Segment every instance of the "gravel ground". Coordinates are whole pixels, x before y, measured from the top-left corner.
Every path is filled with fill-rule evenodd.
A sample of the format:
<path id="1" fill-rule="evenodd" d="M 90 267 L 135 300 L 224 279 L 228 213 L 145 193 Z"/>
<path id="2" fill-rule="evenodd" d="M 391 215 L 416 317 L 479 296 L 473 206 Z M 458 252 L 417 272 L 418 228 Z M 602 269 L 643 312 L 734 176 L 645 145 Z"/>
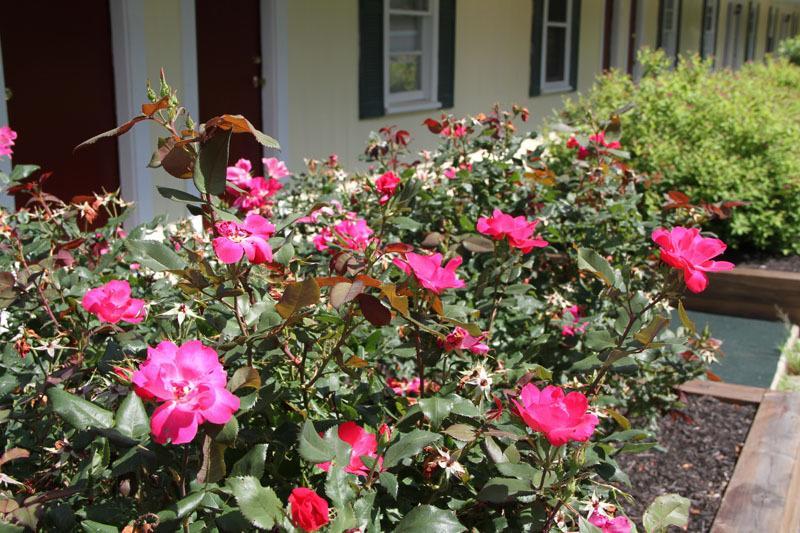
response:
<path id="1" fill-rule="evenodd" d="M 665 452 L 654 449 L 642 453 L 623 456 L 619 460 L 620 466 L 628 473 L 632 483 L 631 493 L 640 503 L 627 505 L 625 509 L 629 517 L 636 521 L 641 532 L 641 516 L 648 504 L 659 495 L 667 493 L 677 493 L 691 499 L 689 532 L 705 532 L 709 530 L 714 518 L 755 414 L 756 405 L 737 405 L 702 396 L 687 396 L 687 407 L 679 412 L 667 415 L 659 423 L 659 441 Z"/>

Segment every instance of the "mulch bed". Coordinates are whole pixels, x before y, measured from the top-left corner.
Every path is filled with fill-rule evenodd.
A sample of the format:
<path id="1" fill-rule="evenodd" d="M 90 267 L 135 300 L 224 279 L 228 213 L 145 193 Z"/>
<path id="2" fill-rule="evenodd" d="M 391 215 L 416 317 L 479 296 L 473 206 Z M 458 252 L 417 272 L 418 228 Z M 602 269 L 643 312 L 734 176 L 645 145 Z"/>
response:
<path id="1" fill-rule="evenodd" d="M 628 474 L 633 484 L 629 491 L 636 499 L 636 503 L 624 506 L 628 516 L 637 522 L 641 532 L 641 517 L 646 508 L 657 496 L 667 493 L 677 493 L 691 499 L 690 518 L 688 532 L 704 532 L 709 530 L 716 514 L 757 409 L 756 405 L 739 405 L 723 402 L 711 397 L 689 395 L 686 401 L 687 407 L 681 410 L 682 415 L 668 415 L 661 419 L 658 425 L 658 441 L 665 451 L 653 449 L 637 454 L 627 454 L 619 458 L 620 465 Z"/>
<path id="2" fill-rule="evenodd" d="M 800 272 L 800 256 L 796 255 L 775 257 L 751 254 L 732 254 L 731 260 L 735 263 L 737 267 L 744 267 L 758 269 L 774 270 L 788 272 Z"/>

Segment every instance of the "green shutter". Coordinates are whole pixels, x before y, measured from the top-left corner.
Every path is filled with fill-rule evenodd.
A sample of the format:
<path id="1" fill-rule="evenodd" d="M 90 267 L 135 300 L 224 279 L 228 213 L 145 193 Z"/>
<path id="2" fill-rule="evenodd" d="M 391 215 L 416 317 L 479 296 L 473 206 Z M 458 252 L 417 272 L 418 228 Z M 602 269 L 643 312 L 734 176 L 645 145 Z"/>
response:
<path id="1" fill-rule="evenodd" d="M 529 95 L 533 97 L 541 94 L 542 47 L 543 43 L 544 21 L 544 0 L 533 0 L 533 13 L 531 37 L 530 80 Z M 577 90 L 577 80 L 580 51 L 580 30 L 581 0 L 565 0 L 573 2 L 572 7 L 569 84 L 573 90 Z"/>
<path id="2" fill-rule="evenodd" d="M 384 0 L 359 0 L 359 115 L 360 119 L 379 117 L 385 115 L 384 96 L 384 56 L 383 52 L 384 36 Z"/>
<path id="3" fill-rule="evenodd" d="M 533 13 L 531 37 L 530 58 L 530 80 L 529 95 L 533 97 L 541 94 L 541 49 L 543 41 L 543 35 L 544 21 L 543 17 L 544 9 L 544 4 L 543 0 L 533 0 Z"/>
<path id="4" fill-rule="evenodd" d="M 455 53 L 456 0 L 440 0 L 439 6 L 439 39 L 438 62 L 438 93 L 437 97 L 443 108 L 452 108 L 454 104 L 454 87 Z"/>
<path id="5" fill-rule="evenodd" d="M 580 35 L 581 0 L 573 0 L 572 11 L 571 31 L 570 64 L 569 82 L 572 89 L 577 91 L 578 67 L 580 47 L 579 37 Z"/>

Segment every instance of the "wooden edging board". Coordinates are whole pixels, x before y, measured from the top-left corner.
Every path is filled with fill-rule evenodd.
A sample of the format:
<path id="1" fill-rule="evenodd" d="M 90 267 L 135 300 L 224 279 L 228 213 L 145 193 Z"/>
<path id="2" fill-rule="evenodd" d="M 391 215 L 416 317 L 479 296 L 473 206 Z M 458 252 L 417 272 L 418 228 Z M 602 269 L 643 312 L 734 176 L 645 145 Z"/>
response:
<path id="1" fill-rule="evenodd" d="M 688 294 L 685 298 L 685 304 L 688 309 L 713 313 L 769 320 L 779 319 L 778 309 L 789 317 L 792 322 L 800 323 L 800 273 L 748 268 L 737 268 L 732 271 L 709 273 L 709 284 L 706 290 L 698 294 Z"/>
<path id="2" fill-rule="evenodd" d="M 788 393 L 747 386 L 718 382 L 694 380 L 677 387 L 682 392 L 715 397 L 723 401 L 758 404 L 758 409 L 711 528 L 711 533 L 769 532 L 774 533 L 795 533 L 800 531 L 800 427 L 800 393 Z"/>

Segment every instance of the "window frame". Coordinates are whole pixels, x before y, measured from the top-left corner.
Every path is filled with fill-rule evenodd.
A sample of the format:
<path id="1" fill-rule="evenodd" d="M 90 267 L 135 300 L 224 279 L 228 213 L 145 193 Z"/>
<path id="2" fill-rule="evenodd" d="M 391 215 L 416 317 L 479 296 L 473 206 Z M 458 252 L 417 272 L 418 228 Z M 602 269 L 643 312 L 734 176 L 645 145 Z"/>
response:
<path id="1" fill-rule="evenodd" d="M 682 15 L 682 0 L 661 0 L 659 7 L 658 36 L 658 47 L 662 49 L 667 56 L 677 61 L 680 51 L 680 47 Z M 668 20 L 674 24 L 669 32 L 675 41 L 672 44 L 675 50 L 668 50 L 665 46 L 665 25 L 668 19 L 667 14 L 667 2 L 671 2 L 672 12 L 672 17 Z"/>
<path id="2" fill-rule="evenodd" d="M 572 50 L 573 40 L 572 31 L 574 11 L 574 2 L 570 0 L 566 0 L 567 9 L 565 22 L 553 22 L 549 21 L 549 8 L 550 0 L 545 0 L 542 4 L 543 8 L 542 17 L 542 35 L 540 45 L 540 85 L 539 89 L 541 94 L 549 94 L 563 92 L 567 92 L 575 90 L 573 86 L 571 78 L 572 60 Z M 549 27 L 560 27 L 565 29 L 564 62 L 564 78 L 561 80 L 548 82 L 546 78 L 547 62 L 547 37 Z"/>
<path id="3" fill-rule="evenodd" d="M 439 55 L 439 0 L 428 0 L 427 10 L 414 10 L 392 9 L 390 0 L 383 0 L 384 29 L 383 33 L 384 93 L 384 103 L 385 113 L 389 114 L 440 108 L 442 104 L 438 101 Z M 391 93 L 390 70 L 392 53 L 390 49 L 390 31 L 392 15 L 409 16 L 416 16 L 422 18 L 421 49 L 419 53 L 421 58 L 420 79 L 420 90 Z"/>

